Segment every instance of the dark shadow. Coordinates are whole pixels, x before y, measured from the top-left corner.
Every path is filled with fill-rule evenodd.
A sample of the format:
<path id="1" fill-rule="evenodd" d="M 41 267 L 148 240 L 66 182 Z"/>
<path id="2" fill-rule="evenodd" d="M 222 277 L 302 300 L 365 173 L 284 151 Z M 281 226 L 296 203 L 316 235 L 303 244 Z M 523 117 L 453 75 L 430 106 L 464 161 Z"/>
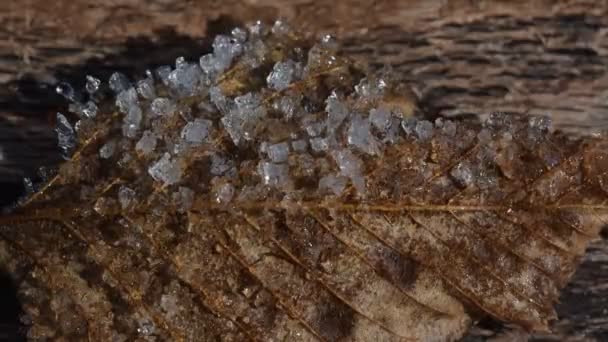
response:
<path id="1" fill-rule="evenodd" d="M 1 305 L 0 316 L 0 341 L 25 341 L 25 328 L 18 319 L 22 312 L 21 306 L 17 298 L 16 287 L 9 275 L 4 271 L 0 271 L 0 301 Z"/>

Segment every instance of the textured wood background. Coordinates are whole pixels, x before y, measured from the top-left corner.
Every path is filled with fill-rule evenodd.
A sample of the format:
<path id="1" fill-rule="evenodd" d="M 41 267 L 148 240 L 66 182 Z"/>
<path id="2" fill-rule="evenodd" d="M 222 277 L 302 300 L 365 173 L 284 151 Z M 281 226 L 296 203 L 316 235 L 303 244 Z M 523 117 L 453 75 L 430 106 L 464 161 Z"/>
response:
<path id="1" fill-rule="evenodd" d="M 120 70 L 133 77 L 139 77 L 146 68 L 173 62 L 177 56 L 196 58 L 209 49 L 209 37 L 242 23 L 256 19 L 271 20 L 280 17 L 305 31 L 335 33 L 342 43 L 342 52 L 365 61 L 375 68 L 390 64 L 419 97 L 420 105 L 430 115 L 484 115 L 493 111 L 522 111 L 550 115 L 559 128 L 578 134 L 594 134 L 608 128 L 608 1 L 494 1 L 472 0 L 349 1 L 275 0 L 187 1 L 154 0 L 102 1 L 85 0 L 73 1 L 11 0 L 0 2 L 0 186 L 4 203 L 19 192 L 22 175 L 32 176 L 39 166 L 58 163 L 60 159 L 56 151 L 51 117 L 67 105 L 53 92 L 56 81 L 68 81 L 79 88 L 86 74 L 107 78 L 112 71 Z M 532 336 L 537 340 L 608 340 L 608 243 L 599 241 L 591 246 L 584 264 L 564 293 L 553 335 Z M 473 340 L 496 338 L 525 339 L 531 336 L 491 322 L 484 322 L 466 339 Z"/>

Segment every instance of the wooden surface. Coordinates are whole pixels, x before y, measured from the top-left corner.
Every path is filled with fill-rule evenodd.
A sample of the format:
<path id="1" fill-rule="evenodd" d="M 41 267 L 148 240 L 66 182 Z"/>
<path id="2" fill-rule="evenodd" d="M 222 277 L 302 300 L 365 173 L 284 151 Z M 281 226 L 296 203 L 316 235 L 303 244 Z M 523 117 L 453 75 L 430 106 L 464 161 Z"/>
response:
<path id="1" fill-rule="evenodd" d="M 430 115 L 484 115 L 493 111 L 519 111 L 550 115 L 558 127 L 577 134 L 594 134 L 608 127 L 608 1 L 447 1 L 429 0 L 368 2 L 353 0 L 338 2 L 300 0 L 198 1 L 135 0 L 123 1 L 11 1 L 0 2 L 0 145 L 4 158 L 0 158 L 1 183 L 6 198 L 23 175 L 33 175 L 38 166 L 60 162 L 55 150 L 51 119 L 56 111 L 65 110 L 66 104 L 54 92 L 55 82 L 66 80 L 79 87 L 88 73 L 105 79 L 114 70 L 123 71 L 133 77 L 140 76 L 146 68 L 168 63 L 182 55 L 193 59 L 209 49 L 209 36 L 228 30 L 232 26 L 259 18 L 269 21 L 279 16 L 303 30 L 335 33 L 343 44 L 342 51 L 366 62 L 375 68 L 390 64 L 396 75 L 411 86 L 420 99 L 420 105 Z M 608 250 L 606 242 L 599 241 L 593 245 L 571 284 L 564 292 L 553 334 L 532 337 L 539 340 L 603 340 L 608 339 Z M 486 340 L 497 334 L 512 340 L 530 337 L 490 322 L 488 330 L 478 326 L 468 340 Z"/>

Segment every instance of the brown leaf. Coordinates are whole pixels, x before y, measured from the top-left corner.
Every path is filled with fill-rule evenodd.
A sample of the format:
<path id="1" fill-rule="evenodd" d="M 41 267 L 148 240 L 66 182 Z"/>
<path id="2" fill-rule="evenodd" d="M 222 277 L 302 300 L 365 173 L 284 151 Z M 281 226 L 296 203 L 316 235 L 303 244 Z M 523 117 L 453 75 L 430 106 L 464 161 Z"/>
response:
<path id="1" fill-rule="evenodd" d="M 494 113 L 486 123 L 437 119 L 434 123 L 413 116 L 415 103 L 412 96 L 395 97 L 401 86 L 386 73 L 362 78 L 365 69 L 333 56 L 331 42 L 314 44 L 276 26 L 272 35 L 251 36 L 244 53 L 226 72 L 205 74 L 181 61 L 177 71 L 163 81 L 153 80 L 156 95 L 174 101 L 175 109 L 153 114 L 151 98 L 128 99 L 129 89 L 117 95 L 122 112 L 99 112 L 95 120 L 83 119 L 78 126 L 78 150 L 60 167 L 56 176 L 0 221 L 2 261 L 19 282 L 19 293 L 32 324 L 28 337 L 73 340 L 212 340 L 365 341 L 456 340 L 462 336 L 473 320 L 485 314 L 535 330 L 544 330 L 555 316 L 553 305 L 591 240 L 606 219 L 607 143 L 604 139 L 574 139 L 550 130 L 545 118 Z M 197 88 L 188 89 L 188 75 L 196 75 Z M 144 112 L 141 124 L 132 118 L 138 107 Z"/>

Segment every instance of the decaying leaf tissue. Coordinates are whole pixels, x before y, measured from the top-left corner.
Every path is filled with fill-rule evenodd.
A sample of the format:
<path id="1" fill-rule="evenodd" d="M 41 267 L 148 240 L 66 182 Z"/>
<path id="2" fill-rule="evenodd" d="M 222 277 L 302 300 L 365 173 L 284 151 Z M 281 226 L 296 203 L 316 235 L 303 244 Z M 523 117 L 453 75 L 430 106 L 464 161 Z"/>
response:
<path id="1" fill-rule="evenodd" d="M 418 112 L 409 92 L 391 78 L 390 70 L 370 75 L 364 67 L 336 55 L 331 37 L 314 38 L 298 36 L 280 21 L 270 28 L 259 23 L 214 38 L 213 53 L 202 56 L 197 64 L 179 57 L 174 67 L 160 67 L 134 83 L 118 72 L 105 83 L 89 75 L 82 94 L 65 84 L 57 89 L 71 101 L 71 113 L 57 114 L 58 142 L 67 159 L 55 174 L 0 220 L 0 260 L 17 280 L 31 339 L 111 341 L 448 341 L 460 339 L 474 321 L 486 315 L 533 330 L 544 330 L 555 316 L 553 305 L 608 213 L 608 142 L 603 138 L 574 138 L 551 130 L 548 118 L 495 112 L 485 123 L 462 119 L 428 118 Z"/>

